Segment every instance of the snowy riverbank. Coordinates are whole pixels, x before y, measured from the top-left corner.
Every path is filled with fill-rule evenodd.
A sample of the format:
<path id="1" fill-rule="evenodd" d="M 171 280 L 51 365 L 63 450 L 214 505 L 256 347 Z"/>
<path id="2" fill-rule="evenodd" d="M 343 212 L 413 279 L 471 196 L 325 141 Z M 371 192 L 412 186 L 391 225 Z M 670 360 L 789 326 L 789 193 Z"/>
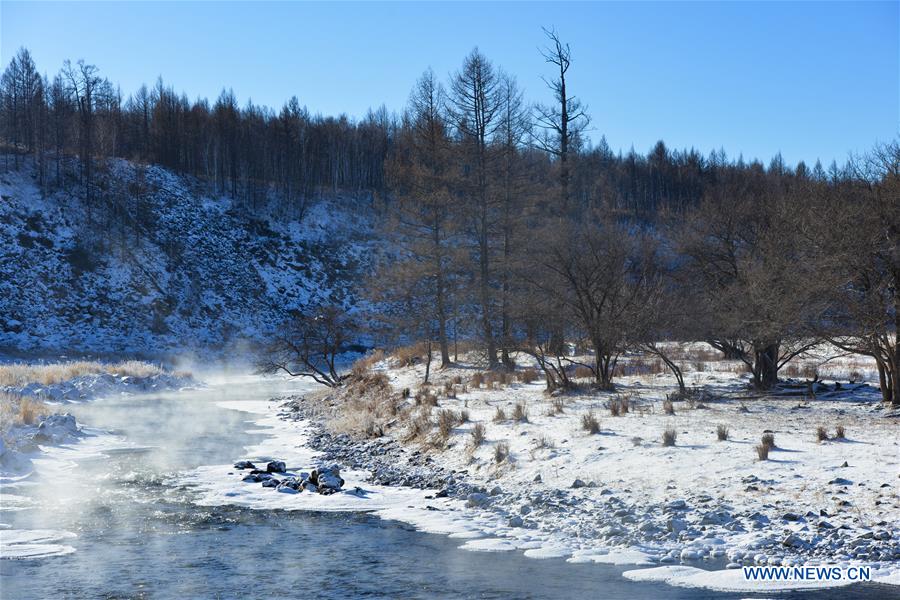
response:
<path id="1" fill-rule="evenodd" d="M 476 551 L 522 551 L 531 558 L 563 557 L 570 561 L 647 566 L 626 576 L 721 590 L 746 591 L 764 589 L 744 580 L 740 565 L 870 565 L 875 581 L 900 584 L 900 556 L 898 419 L 886 417 L 874 389 L 847 385 L 826 400 L 748 396 L 734 374 L 698 373 L 691 380 L 710 391 L 701 403 L 674 402 L 674 414 L 666 414 L 661 404 L 672 387 L 666 375 L 621 378 L 617 395 L 589 391 L 548 398 L 541 383 L 476 386 L 451 384 L 472 375 L 472 368 L 443 371 L 431 390 L 450 389 L 432 410 L 466 411 L 466 422 L 457 422 L 441 445 L 409 439 L 400 423 L 388 434 L 363 441 L 324 430 L 322 425 L 341 410 L 321 406 L 322 394 L 256 406 L 231 406 L 258 414 L 257 425 L 271 429 L 268 441 L 237 459 L 278 458 L 300 469 L 322 462 L 340 462 L 347 489 L 363 491 L 330 496 L 280 494 L 258 484 L 245 484 L 229 464 L 192 474 L 208 503 L 305 510 L 363 510 L 466 540 L 461 547 Z M 394 390 L 417 387 L 422 367 L 395 368 L 386 363 L 374 367 L 387 375 Z M 765 431 L 776 436 L 768 461 L 759 461 L 754 448 Z M 630 410 L 613 417 L 608 404 L 626 394 Z M 599 433 L 591 433 L 581 426 L 588 413 L 600 420 Z M 675 446 L 664 446 L 660 441 L 666 428 L 676 431 Z M 720 423 L 729 427 L 728 440 L 718 441 L 715 431 Z M 473 447 L 472 432 L 480 423 L 485 440 Z M 826 428 L 830 439 L 816 440 L 816 429 Z M 834 439 L 837 425 L 844 427 L 844 438 Z M 512 419 L 520 404 L 526 417 Z M 709 572 L 718 563 L 730 568 Z"/>

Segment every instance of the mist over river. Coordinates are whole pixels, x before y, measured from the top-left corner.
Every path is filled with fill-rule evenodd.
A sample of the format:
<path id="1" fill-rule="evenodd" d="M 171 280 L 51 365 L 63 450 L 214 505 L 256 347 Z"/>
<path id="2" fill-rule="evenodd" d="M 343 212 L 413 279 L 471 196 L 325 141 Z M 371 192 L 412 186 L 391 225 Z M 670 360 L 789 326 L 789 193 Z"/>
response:
<path id="1" fill-rule="evenodd" d="M 309 389 L 304 383 L 234 377 L 217 381 L 205 389 L 143 396 L 124 396 L 66 406 L 93 435 L 69 447 L 54 449 L 34 462 L 35 475 L 20 481 L 6 481 L 3 486 L 0 537 L 32 535 L 36 543 L 63 549 L 53 556 L 0 560 L 0 594 L 4 598 L 262 598 L 313 594 L 328 597 L 513 597 L 692 598 L 747 597 L 753 594 L 727 594 L 624 580 L 619 574 L 634 567 L 568 563 L 561 559 L 530 560 L 518 552 L 474 552 L 459 550 L 460 539 L 418 532 L 403 524 L 360 513 L 323 513 L 196 505 L 196 491 L 176 477 L 200 466 L 229 463 L 242 458 L 244 449 L 266 438 L 251 414 L 218 406 L 228 400 L 260 400 Z M 874 598 L 883 588 L 858 586 L 814 593 L 791 593 L 790 598 Z"/>

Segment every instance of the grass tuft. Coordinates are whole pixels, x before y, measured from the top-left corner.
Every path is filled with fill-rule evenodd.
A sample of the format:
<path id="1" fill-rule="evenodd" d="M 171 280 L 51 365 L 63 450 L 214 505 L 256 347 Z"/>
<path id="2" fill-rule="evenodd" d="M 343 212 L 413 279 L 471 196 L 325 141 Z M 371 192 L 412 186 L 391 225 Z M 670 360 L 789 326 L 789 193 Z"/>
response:
<path id="1" fill-rule="evenodd" d="M 593 411 L 589 411 L 589 412 L 583 415 L 581 421 L 582 425 L 582 429 L 589 432 L 589 434 L 596 434 L 600 432 L 600 425 L 599 421 L 594 414 Z"/>

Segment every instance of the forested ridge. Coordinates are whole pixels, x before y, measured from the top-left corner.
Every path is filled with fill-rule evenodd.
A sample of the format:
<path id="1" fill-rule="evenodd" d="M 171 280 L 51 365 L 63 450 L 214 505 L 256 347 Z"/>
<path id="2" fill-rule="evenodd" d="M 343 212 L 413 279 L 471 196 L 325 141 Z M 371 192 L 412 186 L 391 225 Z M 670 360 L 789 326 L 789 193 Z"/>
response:
<path id="1" fill-rule="evenodd" d="M 447 78 L 426 70 L 412 88 L 408 104 L 399 114 L 380 108 L 359 119 L 315 115 L 293 97 L 279 110 L 240 101 L 226 90 L 215 101 L 191 100 L 160 80 L 126 96 L 92 64 L 66 62 L 53 78 L 41 74 L 24 48 L 10 61 L 0 83 L 0 122 L 9 170 L 30 155 L 40 190 L 75 189 L 96 227 L 141 228 L 133 192 L 114 193 L 99 176 L 115 158 L 161 166 L 194 179 L 210 193 L 231 197 L 247 214 L 275 220 L 301 220 L 322 196 L 356 196 L 370 200 L 381 236 L 392 248 L 389 260 L 372 262 L 370 276 L 357 287 L 375 313 L 369 323 L 383 340 L 434 342 L 444 366 L 450 363 L 449 340 L 463 337 L 482 344 L 489 367 L 511 367 L 517 351 L 532 355 L 542 367 L 549 387 L 569 386 L 564 341 L 577 340 L 590 348 L 596 385 L 611 387 L 618 356 L 631 350 L 657 354 L 679 375 L 659 339 L 704 339 L 729 356 L 745 361 L 757 388 L 772 387 L 782 365 L 823 341 L 876 358 L 885 399 L 900 404 L 900 349 L 895 334 L 900 304 L 900 153 L 895 140 L 841 165 L 786 165 L 778 154 L 767 165 L 716 151 L 671 150 L 661 141 L 646 153 L 613 153 L 602 137 L 593 144 L 586 134 L 603 132 L 603 119 L 580 101 L 568 78 L 573 52 L 553 31 L 547 31 L 547 45 L 534 64 L 544 75 L 554 101 L 539 105 L 526 100 L 515 79 L 475 48 Z M 285 335 L 309 336 L 302 323 Z"/>

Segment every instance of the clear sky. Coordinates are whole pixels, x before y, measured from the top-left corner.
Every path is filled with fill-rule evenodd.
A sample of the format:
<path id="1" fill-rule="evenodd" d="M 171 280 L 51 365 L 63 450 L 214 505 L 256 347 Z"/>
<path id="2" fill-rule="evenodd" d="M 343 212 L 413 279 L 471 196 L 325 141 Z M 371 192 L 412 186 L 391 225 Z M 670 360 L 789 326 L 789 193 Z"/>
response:
<path id="1" fill-rule="evenodd" d="M 768 160 L 780 150 L 787 163 L 839 160 L 897 136 L 900 115 L 900 2 L 538 3 L 423 3 L 36 2 L 0 1 L 0 7 L 0 57 L 5 65 L 19 46 L 29 47 L 40 70 L 53 76 L 66 58 L 93 63 L 126 94 L 160 76 L 192 99 L 202 95 L 214 100 L 224 86 L 233 88 L 242 104 L 248 99 L 278 108 L 293 94 L 313 112 L 362 116 L 370 106 L 401 110 L 415 80 L 428 65 L 446 78 L 474 46 L 518 78 L 530 100 L 548 100 L 540 75 L 553 76 L 537 52 L 543 42 L 541 26 L 555 27 L 574 52 L 569 87 L 591 108 L 594 140 L 605 134 L 612 149 L 646 151 L 660 138 L 671 148 L 725 149 L 729 156 Z"/>

